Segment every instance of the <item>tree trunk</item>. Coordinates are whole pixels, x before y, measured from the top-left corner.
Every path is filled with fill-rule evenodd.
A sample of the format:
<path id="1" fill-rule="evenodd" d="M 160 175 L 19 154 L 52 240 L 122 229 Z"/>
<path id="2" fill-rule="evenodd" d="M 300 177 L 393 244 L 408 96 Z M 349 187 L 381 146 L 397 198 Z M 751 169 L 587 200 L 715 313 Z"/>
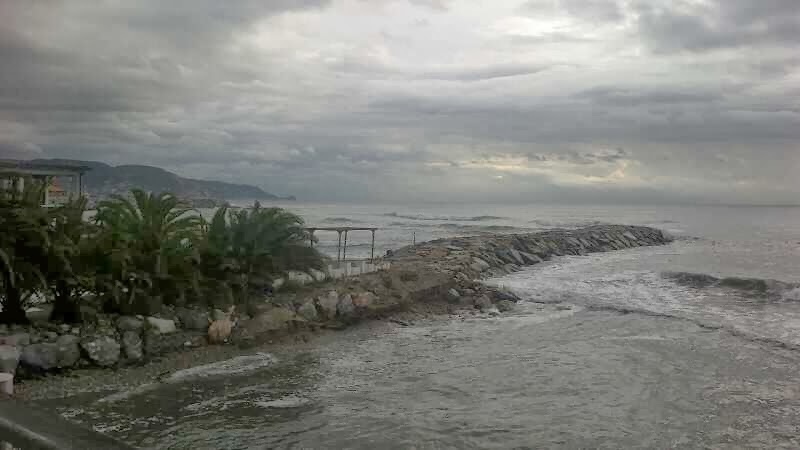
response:
<path id="1" fill-rule="evenodd" d="M 21 292 L 16 288 L 6 285 L 5 294 L 5 298 L 3 302 L 3 309 L 0 313 L 0 323 L 9 324 L 26 324 L 29 322 L 22 306 Z"/>
<path id="2" fill-rule="evenodd" d="M 55 322 L 76 323 L 81 321 L 79 306 L 78 302 L 75 298 L 71 289 L 66 282 L 60 280 L 56 282 L 56 287 L 54 305 L 50 320 Z"/>

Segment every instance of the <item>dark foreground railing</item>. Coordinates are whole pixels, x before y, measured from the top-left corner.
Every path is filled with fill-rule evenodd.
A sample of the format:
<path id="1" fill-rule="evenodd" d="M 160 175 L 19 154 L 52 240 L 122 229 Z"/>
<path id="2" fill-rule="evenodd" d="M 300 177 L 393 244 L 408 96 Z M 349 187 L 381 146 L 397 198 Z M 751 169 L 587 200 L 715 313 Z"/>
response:
<path id="1" fill-rule="evenodd" d="M 71 422 L 54 413 L 38 409 L 11 399 L 3 398 L 0 402 L 0 443 L 7 443 L 16 448 L 27 450 L 131 450 L 135 448 L 117 440 Z"/>

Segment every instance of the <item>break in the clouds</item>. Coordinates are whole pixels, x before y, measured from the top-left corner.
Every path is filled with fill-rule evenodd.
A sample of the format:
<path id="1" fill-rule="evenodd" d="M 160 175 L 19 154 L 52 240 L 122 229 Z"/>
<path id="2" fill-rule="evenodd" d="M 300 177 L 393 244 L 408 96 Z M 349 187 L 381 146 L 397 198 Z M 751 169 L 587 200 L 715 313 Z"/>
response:
<path id="1" fill-rule="evenodd" d="M 0 2 L 0 158 L 57 157 L 158 165 L 188 176 L 244 182 L 310 200 L 643 201 L 782 203 L 800 201 L 800 186 L 795 182 L 800 166 L 800 57 L 797 53 L 800 5 L 796 0 L 546 0 L 328 0 L 156 1 L 4 0 Z"/>

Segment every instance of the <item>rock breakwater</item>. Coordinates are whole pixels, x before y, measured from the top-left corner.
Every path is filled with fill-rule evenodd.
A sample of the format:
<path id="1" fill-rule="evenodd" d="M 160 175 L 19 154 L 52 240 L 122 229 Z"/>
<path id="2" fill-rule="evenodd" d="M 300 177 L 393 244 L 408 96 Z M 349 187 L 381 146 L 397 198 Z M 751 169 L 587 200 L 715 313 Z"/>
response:
<path id="1" fill-rule="evenodd" d="M 399 311 L 416 308 L 433 312 L 451 312 L 473 308 L 488 314 L 498 314 L 511 310 L 519 299 L 512 294 L 480 282 L 484 278 L 504 275 L 561 255 L 578 255 L 670 243 L 672 238 L 659 230 L 647 227 L 604 225 L 574 230 L 553 230 L 539 233 L 448 238 L 399 249 L 385 258 L 392 263 L 390 269 L 343 280 L 317 282 L 293 291 L 280 292 L 236 309 L 242 313 L 233 319 L 235 326 L 228 342 L 241 345 L 253 345 L 298 331 L 343 327 L 360 320 L 385 318 Z M 25 327 L 0 327 L 0 364 L 3 370 L 25 375 L 84 367 L 108 368 L 143 363 L 152 358 L 208 344 L 207 331 L 209 319 L 225 313 L 189 308 L 170 308 L 155 317 L 141 317 L 98 315 L 91 323 L 77 326 L 47 323 Z"/>

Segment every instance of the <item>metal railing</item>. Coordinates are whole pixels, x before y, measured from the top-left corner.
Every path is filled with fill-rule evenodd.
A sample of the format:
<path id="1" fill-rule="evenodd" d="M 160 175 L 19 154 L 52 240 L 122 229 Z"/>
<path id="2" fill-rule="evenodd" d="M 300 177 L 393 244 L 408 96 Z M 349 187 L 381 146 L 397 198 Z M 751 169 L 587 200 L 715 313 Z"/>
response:
<path id="1" fill-rule="evenodd" d="M 10 398 L 0 398 L 0 448 L 10 448 L 2 445 L 7 445 L 23 450 L 134 450 L 132 446 L 69 421 L 56 414 L 33 407 Z"/>

